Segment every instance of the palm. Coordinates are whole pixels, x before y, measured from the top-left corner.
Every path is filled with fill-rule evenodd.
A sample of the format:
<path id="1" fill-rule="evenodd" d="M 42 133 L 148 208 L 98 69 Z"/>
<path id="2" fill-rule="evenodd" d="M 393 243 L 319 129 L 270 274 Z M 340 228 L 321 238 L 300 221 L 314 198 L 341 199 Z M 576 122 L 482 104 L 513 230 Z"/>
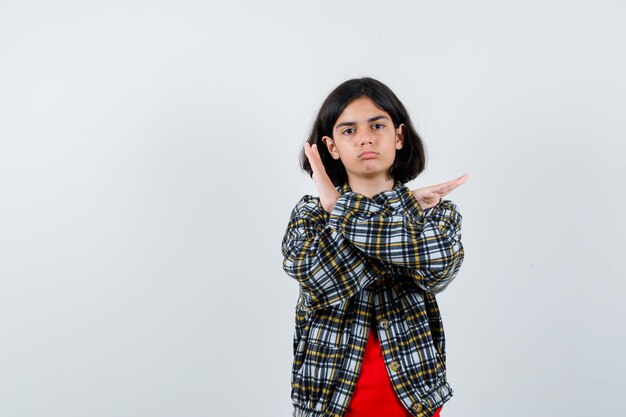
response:
<path id="1" fill-rule="evenodd" d="M 427 209 L 435 206 L 441 199 L 467 180 L 469 174 L 464 174 L 456 179 L 430 186 L 417 189 L 412 191 L 416 199 L 422 208 L 423 209 Z"/>
<path id="2" fill-rule="evenodd" d="M 317 188 L 321 203 L 324 209 L 330 213 L 339 197 L 339 194 L 327 173 L 326 172 L 316 144 L 312 146 L 307 142 L 305 145 L 305 153 L 309 161 L 313 173 L 312 178 Z"/>

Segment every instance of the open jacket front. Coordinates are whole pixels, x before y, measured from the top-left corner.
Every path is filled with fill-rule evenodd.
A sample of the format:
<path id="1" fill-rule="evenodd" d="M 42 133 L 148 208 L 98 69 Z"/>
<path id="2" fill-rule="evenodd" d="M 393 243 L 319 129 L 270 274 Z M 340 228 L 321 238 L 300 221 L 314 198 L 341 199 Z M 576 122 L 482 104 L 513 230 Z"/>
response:
<path id="1" fill-rule="evenodd" d="M 452 200 L 442 200 L 434 207 L 423 210 L 408 187 L 396 180 L 392 190 L 382 192 L 370 198 L 352 191 L 347 183 L 336 188 L 341 194 L 330 215 L 324 210 L 318 197 L 304 195 L 293 209 L 282 243 L 283 268 L 288 275 L 299 282 L 299 297 L 295 310 L 296 315 L 294 336 L 291 398 L 294 406 L 293 417 L 342 417 L 346 411 L 358 378 L 371 321 L 374 317 L 387 371 L 399 399 L 412 414 L 418 417 L 429 417 L 453 395 L 446 378 L 446 366 L 444 330 L 435 296 L 455 278 L 464 259 L 464 251 L 461 242 L 461 216 Z"/>

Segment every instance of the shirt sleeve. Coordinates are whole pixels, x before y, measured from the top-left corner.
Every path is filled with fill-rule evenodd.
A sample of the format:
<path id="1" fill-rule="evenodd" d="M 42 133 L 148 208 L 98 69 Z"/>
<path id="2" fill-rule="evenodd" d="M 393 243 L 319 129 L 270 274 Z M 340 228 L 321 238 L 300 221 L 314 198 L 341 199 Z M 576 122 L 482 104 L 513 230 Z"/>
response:
<path id="1" fill-rule="evenodd" d="M 306 310 L 320 309 L 338 303 L 351 297 L 364 288 L 372 284 L 386 267 L 378 260 L 369 258 L 365 253 L 354 247 L 346 237 L 338 230 L 340 226 L 339 219 L 346 217 L 350 218 L 357 213 L 342 213 L 340 208 L 334 208 L 335 217 L 330 217 L 321 204 L 318 197 L 304 195 L 292 211 L 282 242 L 283 268 L 288 275 L 300 283 L 300 296 L 298 306 Z M 355 210 L 346 206 L 344 210 Z"/>
<path id="2" fill-rule="evenodd" d="M 424 210 L 420 207 L 411 190 L 405 186 L 374 200 L 358 193 L 350 193 L 342 194 L 330 214 L 331 220 L 338 223 L 340 232 L 359 250 L 368 256 L 389 264 L 401 275 L 410 276 L 422 290 L 434 293 L 442 291 L 457 275 L 464 258 L 464 250 L 461 240 L 461 225 L 462 217 L 457 208 L 456 204 L 449 200 L 442 200 L 435 207 Z"/>

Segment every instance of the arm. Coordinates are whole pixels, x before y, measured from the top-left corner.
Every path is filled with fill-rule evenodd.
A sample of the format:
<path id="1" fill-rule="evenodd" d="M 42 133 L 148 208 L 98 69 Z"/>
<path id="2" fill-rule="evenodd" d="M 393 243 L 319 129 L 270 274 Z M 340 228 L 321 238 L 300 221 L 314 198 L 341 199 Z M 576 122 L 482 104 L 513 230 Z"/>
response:
<path id="1" fill-rule="evenodd" d="M 377 277 L 385 267 L 383 263 L 371 258 L 354 247 L 346 237 L 339 232 L 339 217 L 329 218 L 319 199 L 306 194 L 296 205 L 291 214 L 287 229 L 282 240 L 283 268 L 288 275 L 299 282 L 302 306 L 307 310 L 320 309 L 340 302 L 352 296 L 375 281 Z M 334 213 L 350 216 L 335 207 Z"/>
<path id="2" fill-rule="evenodd" d="M 461 241 L 461 215 L 452 201 L 443 200 L 435 207 L 423 211 L 409 188 L 404 186 L 390 192 L 379 194 L 374 200 L 357 193 L 348 193 L 341 195 L 329 217 L 339 222 L 341 232 L 354 246 L 365 254 L 389 264 L 402 275 L 410 276 L 423 290 L 434 293 L 442 291 L 456 277 L 464 258 L 464 250 Z"/>

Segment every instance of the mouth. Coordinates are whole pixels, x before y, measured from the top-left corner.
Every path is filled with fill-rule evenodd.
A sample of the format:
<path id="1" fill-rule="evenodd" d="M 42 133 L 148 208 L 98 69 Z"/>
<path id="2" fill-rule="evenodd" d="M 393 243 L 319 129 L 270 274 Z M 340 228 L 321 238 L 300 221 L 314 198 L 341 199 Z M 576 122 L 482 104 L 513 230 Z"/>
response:
<path id="1" fill-rule="evenodd" d="M 365 151 L 360 154 L 359 157 L 360 158 L 366 159 L 375 157 L 379 154 L 378 153 L 371 151 Z"/>

